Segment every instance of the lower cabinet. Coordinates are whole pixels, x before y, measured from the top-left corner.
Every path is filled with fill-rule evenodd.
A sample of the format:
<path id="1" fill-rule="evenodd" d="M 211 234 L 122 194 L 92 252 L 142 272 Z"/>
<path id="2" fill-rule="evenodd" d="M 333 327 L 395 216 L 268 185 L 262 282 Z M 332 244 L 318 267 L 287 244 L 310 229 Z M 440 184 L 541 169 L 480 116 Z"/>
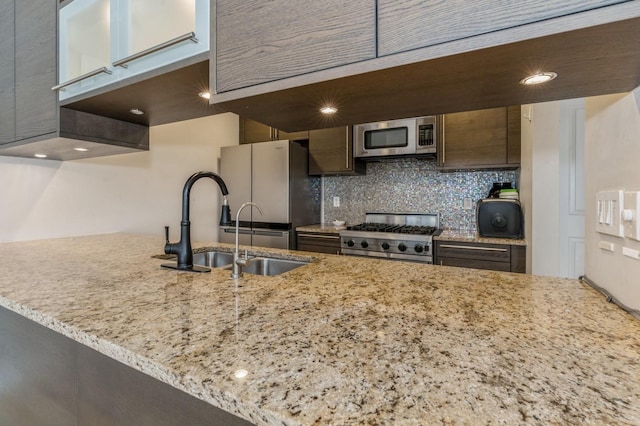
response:
<path id="1" fill-rule="evenodd" d="M 462 267 L 520 273 L 526 273 L 526 246 L 502 244 L 496 244 L 474 243 L 450 241 L 435 241 L 435 264 L 440 265 Z"/>
<path id="2" fill-rule="evenodd" d="M 303 251 L 326 253 L 333 254 L 340 254 L 341 247 L 339 234 L 329 233 L 297 233 L 297 249 Z"/>
<path id="3" fill-rule="evenodd" d="M 9 310 L 0 307 L 0 425 L 62 426 L 75 425 L 235 425 L 250 425 L 250 423 L 95 351 Z"/>

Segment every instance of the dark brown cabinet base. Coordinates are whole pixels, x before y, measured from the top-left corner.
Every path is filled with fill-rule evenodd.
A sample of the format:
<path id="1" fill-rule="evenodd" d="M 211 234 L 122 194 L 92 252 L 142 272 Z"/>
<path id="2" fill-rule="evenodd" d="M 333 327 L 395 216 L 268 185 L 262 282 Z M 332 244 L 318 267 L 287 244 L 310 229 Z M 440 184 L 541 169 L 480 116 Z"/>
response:
<path id="1" fill-rule="evenodd" d="M 0 308 L 0 425 L 58 426 L 83 425 L 250 425 L 250 423 L 142 373 L 4 308 Z"/>
<path id="2" fill-rule="evenodd" d="M 474 243 L 450 241 L 435 241 L 435 259 L 434 263 L 438 265 L 462 267 L 491 270 L 522 273 L 526 273 L 526 246 L 495 244 Z"/>
<path id="3" fill-rule="evenodd" d="M 339 234 L 325 233 L 297 233 L 297 249 L 303 251 L 317 252 L 321 253 L 336 254 L 340 254 L 341 247 Z"/>

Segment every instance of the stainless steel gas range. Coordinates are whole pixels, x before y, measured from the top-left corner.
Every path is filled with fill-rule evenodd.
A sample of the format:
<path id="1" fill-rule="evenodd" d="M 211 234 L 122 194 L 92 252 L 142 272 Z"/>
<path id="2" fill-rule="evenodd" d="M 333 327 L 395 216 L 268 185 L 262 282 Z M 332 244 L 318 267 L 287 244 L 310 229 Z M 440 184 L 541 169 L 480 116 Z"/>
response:
<path id="1" fill-rule="evenodd" d="M 342 254 L 349 255 L 378 257 L 399 260 L 405 260 L 433 264 L 433 250 L 432 237 L 440 234 L 442 231 L 439 227 L 439 214 L 423 214 L 403 213 L 399 214 L 381 213 L 367 213 L 364 223 L 347 227 L 347 229 L 340 232 Z"/>

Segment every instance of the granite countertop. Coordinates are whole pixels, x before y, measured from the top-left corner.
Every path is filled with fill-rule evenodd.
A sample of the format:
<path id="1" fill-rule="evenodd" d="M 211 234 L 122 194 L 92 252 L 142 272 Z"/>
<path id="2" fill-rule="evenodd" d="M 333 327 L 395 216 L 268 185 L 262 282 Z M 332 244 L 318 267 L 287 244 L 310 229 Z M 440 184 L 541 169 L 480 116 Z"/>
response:
<path id="1" fill-rule="evenodd" d="M 443 231 L 441 235 L 434 237 L 434 240 L 448 241 L 467 242 L 491 244 L 500 244 L 526 246 L 528 242 L 524 239 L 495 238 L 481 237 L 477 232 L 473 231 L 448 229 Z"/>
<path id="2" fill-rule="evenodd" d="M 246 276 L 238 282 L 231 279 L 229 271 L 216 269 L 207 274 L 193 274 L 160 268 L 163 260 L 151 257 L 162 252 L 162 237 L 112 234 L 95 236 L 0 244 L 0 304 L 105 354 L 240 417 L 263 424 L 640 424 L 640 323 L 585 284 L 573 280 L 343 256 L 268 250 L 285 257 L 315 256 L 315 262 L 276 277 Z M 249 375 L 238 380 L 233 373 L 244 368 Z"/>
<path id="3" fill-rule="evenodd" d="M 296 232 L 319 233 L 324 233 L 339 234 L 340 231 L 346 229 L 346 225 L 342 226 L 336 226 L 331 223 L 322 223 L 318 224 L 308 225 L 296 227 Z"/>
<path id="4" fill-rule="evenodd" d="M 468 242 L 492 244 L 501 244 L 526 246 L 528 242 L 524 239 L 492 238 L 480 237 L 477 232 L 473 232 L 466 230 L 445 229 L 441 235 L 433 237 L 436 240 L 447 241 Z M 338 234 L 341 230 L 346 229 L 346 226 L 337 227 L 329 223 L 324 223 L 318 224 L 297 227 L 296 232 L 321 233 L 333 233 Z"/>

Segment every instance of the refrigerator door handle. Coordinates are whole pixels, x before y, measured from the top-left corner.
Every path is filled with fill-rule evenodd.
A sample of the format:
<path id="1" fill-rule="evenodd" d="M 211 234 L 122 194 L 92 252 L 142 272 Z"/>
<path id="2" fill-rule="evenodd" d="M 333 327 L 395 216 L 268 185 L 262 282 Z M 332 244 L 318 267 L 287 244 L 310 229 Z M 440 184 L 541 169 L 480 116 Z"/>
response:
<path id="1" fill-rule="evenodd" d="M 242 229 L 242 228 L 238 230 L 239 234 L 252 234 L 252 231 L 249 229 Z M 236 234 L 235 233 L 235 229 L 231 228 L 223 228 L 223 232 L 226 233 Z"/>
<path id="2" fill-rule="evenodd" d="M 271 236 L 279 237 L 285 235 L 285 232 L 283 231 L 267 231 L 253 230 L 253 233 L 254 235 Z"/>

